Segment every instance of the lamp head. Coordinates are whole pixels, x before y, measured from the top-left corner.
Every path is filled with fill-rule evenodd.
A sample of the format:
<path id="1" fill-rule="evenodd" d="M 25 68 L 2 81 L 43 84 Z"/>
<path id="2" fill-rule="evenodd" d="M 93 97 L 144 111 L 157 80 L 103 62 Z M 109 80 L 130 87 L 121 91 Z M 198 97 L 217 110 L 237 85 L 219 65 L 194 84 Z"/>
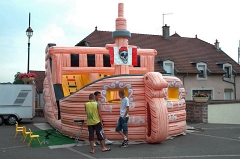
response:
<path id="1" fill-rule="evenodd" d="M 33 31 L 31 27 L 29 26 L 27 30 L 26 29 L 26 34 L 30 40 L 31 36 L 32 38 L 33 32 Z"/>

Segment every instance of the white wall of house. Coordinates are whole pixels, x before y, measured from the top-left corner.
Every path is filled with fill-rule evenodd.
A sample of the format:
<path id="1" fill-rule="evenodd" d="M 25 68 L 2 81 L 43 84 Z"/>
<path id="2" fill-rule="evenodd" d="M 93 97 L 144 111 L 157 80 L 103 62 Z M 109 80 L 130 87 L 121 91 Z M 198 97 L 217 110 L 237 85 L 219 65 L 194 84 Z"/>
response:
<path id="1" fill-rule="evenodd" d="M 218 75 L 206 75 L 208 76 L 204 79 L 199 79 L 197 75 L 189 75 L 185 76 L 177 74 L 176 76 L 183 82 L 185 88 L 186 94 L 185 99 L 188 100 L 192 100 L 192 91 L 195 90 L 212 90 L 212 99 L 215 100 L 229 100 L 228 98 L 231 98 L 229 97 L 230 95 L 232 100 L 233 99 L 235 98 L 234 93 L 234 85 L 230 83 L 225 82 L 222 80 L 222 76 Z M 236 76 L 235 80 L 236 88 L 236 99 L 240 99 L 240 76 Z M 233 82 L 233 76 L 229 81 Z M 232 92 L 227 92 L 225 91 L 230 91 L 228 90 L 232 90 Z"/>
<path id="2" fill-rule="evenodd" d="M 240 115 L 239 117 L 240 109 L 240 103 L 232 103 L 228 104 L 208 104 L 208 123 L 213 123 L 230 124 L 240 124 Z"/>

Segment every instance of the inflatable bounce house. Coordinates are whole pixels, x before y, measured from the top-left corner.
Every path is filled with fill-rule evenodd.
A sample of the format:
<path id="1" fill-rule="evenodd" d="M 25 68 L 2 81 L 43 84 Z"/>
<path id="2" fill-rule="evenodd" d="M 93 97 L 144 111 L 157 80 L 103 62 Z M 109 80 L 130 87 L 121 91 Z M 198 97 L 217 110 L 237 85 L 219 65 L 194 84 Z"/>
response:
<path id="1" fill-rule="evenodd" d="M 44 114 L 47 121 L 50 124 L 62 134 L 70 137 L 75 138 L 79 130 L 79 124 L 74 123 L 74 119 L 84 119 L 84 124 L 80 138 L 82 140 L 88 140 L 88 132 L 86 122 L 87 120 L 84 105 L 88 100 L 89 94 L 93 93 L 97 91 L 101 92 L 101 103 L 102 101 L 101 111 L 104 127 L 104 132 L 108 139 L 113 140 L 121 140 L 121 136 L 115 131 L 116 124 L 119 117 L 120 105 L 120 101 L 110 102 L 110 101 L 118 98 L 118 90 L 123 89 L 130 101 L 129 122 L 129 139 L 132 141 L 144 141 L 150 143 L 159 143 L 165 140 L 169 137 L 180 135 L 185 133 L 186 125 L 186 112 L 185 110 L 186 104 L 184 99 L 185 95 L 185 90 L 180 79 L 173 76 L 164 76 L 158 72 L 154 72 L 154 62 L 157 51 L 153 49 L 140 49 L 132 45 L 128 45 L 128 41 L 132 34 L 127 30 L 126 21 L 124 17 L 123 3 L 118 3 L 118 17 L 116 20 L 116 31 L 113 32 L 112 36 L 115 40 L 115 44 L 108 44 L 104 47 L 59 47 L 54 44 L 48 44 L 45 51 L 46 55 L 45 60 L 46 76 L 44 82 L 44 99 L 45 103 L 44 110 Z M 78 61 L 78 65 L 71 66 L 74 60 Z"/>

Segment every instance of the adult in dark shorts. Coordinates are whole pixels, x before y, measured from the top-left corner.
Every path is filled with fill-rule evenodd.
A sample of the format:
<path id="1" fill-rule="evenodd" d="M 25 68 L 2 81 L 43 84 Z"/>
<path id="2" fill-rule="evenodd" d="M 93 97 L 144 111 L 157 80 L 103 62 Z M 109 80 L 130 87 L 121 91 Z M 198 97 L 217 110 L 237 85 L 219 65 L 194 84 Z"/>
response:
<path id="1" fill-rule="evenodd" d="M 125 95 L 125 94 L 124 90 L 119 90 L 119 96 L 121 101 L 120 112 L 120 118 L 119 116 L 118 122 L 116 128 L 116 132 L 117 132 L 123 137 L 123 141 L 121 145 L 119 146 L 122 147 L 128 147 L 128 126 L 129 114 L 128 116 L 129 110 L 129 100 Z"/>
<path id="2" fill-rule="evenodd" d="M 89 97 L 89 102 L 85 103 L 85 108 L 87 116 L 87 121 L 89 136 L 89 140 L 91 148 L 91 149 L 90 153 L 94 154 L 95 150 L 94 149 L 94 131 L 96 131 L 96 133 L 97 137 L 100 142 L 102 148 L 102 152 L 109 151 L 111 150 L 111 148 L 107 148 L 104 143 L 104 138 L 102 132 L 102 122 L 100 111 L 100 109 L 97 102 L 95 102 L 94 95 L 95 94 L 90 94 Z"/>
<path id="3" fill-rule="evenodd" d="M 101 95 L 102 94 L 98 91 L 97 91 L 95 92 L 94 93 L 95 97 L 95 101 L 97 102 L 99 107 L 101 108 L 101 106 L 102 106 L 100 101 Z M 104 127 L 103 129 L 103 134 L 105 142 L 105 145 L 108 145 L 113 144 L 114 141 L 108 140 L 104 133 Z M 94 146 L 98 144 L 94 143 Z"/>

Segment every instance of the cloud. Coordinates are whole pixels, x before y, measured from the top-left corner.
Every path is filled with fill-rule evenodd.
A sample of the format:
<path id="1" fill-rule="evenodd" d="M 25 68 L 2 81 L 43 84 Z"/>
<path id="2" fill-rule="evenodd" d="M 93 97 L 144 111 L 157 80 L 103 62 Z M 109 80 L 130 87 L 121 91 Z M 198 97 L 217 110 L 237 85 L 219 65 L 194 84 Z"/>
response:
<path id="1" fill-rule="evenodd" d="M 14 0 L 9 2 L 0 0 L 0 6 L 3 6 L 3 10 L 0 10 L 0 14 L 3 18 L 0 21 L 3 25 L 0 32 L 0 55 L 1 53 L 0 63 L 4 66 L 4 70 L 1 71 L 0 82 L 4 82 L 3 79 L 7 82 L 13 79 L 14 73 L 27 71 L 27 38 L 25 34 L 28 24 L 28 12 L 31 12 L 31 26 L 34 31 L 33 37 L 31 39 L 30 64 L 30 70 L 45 70 L 45 48 L 48 43 L 55 43 L 59 46 L 73 46 L 94 31 L 96 25 L 98 30 L 111 31 L 115 31 L 115 21 L 118 15 L 118 2 L 124 3 L 124 16 L 127 21 L 127 29 L 132 33 L 153 34 L 162 35 L 163 13 L 172 13 L 174 14 L 164 16 L 164 23 L 170 25 L 170 34 L 178 33 L 181 37 L 195 37 L 196 33 L 201 40 L 214 44 L 215 40 L 218 39 L 221 49 L 236 60 L 238 59 L 237 48 L 239 45 L 240 25 L 237 21 L 240 12 L 238 2 L 219 1 L 215 0 L 210 1 L 204 0 L 195 2 L 188 0 L 181 1 L 177 0 L 167 0 L 169 1 L 157 0 L 139 1 L 119 0 L 106 0 L 102 1 L 96 0 L 89 0 L 85 1 L 79 0 L 35 0 L 30 2 L 29 0 Z"/>
<path id="2" fill-rule="evenodd" d="M 114 30 L 114 22 L 117 16 L 117 5 L 118 4 L 113 1 L 104 1 L 88 0 L 90 1 L 86 1 L 83 3 L 80 1 L 75 1 L 75 6 L 66 14 L 66 18 L 65 23 L 68 24 L 76 26 L 80 28 L 94 28 L 96 25 L 99 29 L 110 30 Z"/>
<path id="3" fill-rule="evenodd" d="M 56 25 L 58 24 L 53 23 L 51 24 L 50 24 L 43 30 L 41 31 L 40 29 L 40 34 L 42 35 L 41 37 L 41 41 L 46 44 L 52 42 L 56 42 L 57 39 L 57 42 L 63 41 L 66 37 L 64 33 L 64 30 L 60 27 Z"/>

